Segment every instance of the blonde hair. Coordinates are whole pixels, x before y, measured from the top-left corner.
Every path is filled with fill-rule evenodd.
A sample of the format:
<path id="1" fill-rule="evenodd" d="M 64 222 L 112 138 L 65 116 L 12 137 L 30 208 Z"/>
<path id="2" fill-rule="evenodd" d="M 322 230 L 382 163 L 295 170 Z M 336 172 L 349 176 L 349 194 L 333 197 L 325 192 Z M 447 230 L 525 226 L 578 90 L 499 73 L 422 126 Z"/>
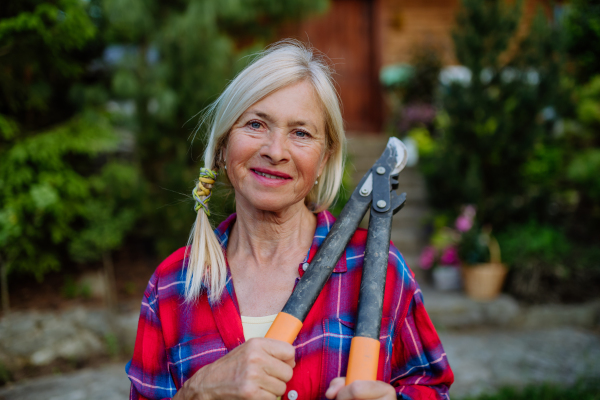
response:
<path id="1" fill-rule="evenodd" d="M 252 105 L 274 92 L 285 87 L 303 80 L 310 82 L 322 104 L 325 118 L 326 134 L 326 147 L 329 157 L 318 182 L 304 200 L 311 211 L 318 212 L 326 209 L 334 202 L 342 181 L 346 139 L 344 131 L 339 99 L 331 76 L 332 71 L 322 56 L 314 50 L 295 40 L 285 40 L 276 43 L 260 54 L 243 70 L 232 81 L 214 103 L 210 104 L 199 126 L 208 125 L 208 143 L 204 153 L 204 167 L 216 170 L 222 169 L 224 165 L 222 152 L 227 142 L 230 129 L 242 114 Z M 191 231 L 186 252 L 188 257 L 185 290 L 185 302 L 193 302 L 199 297 L 203 286 L 208 290 L 209 301 L 213 303 L 219 300 L 226 284 L 226 263 L 222 248 L 205 213 L 200 210 Z"/>

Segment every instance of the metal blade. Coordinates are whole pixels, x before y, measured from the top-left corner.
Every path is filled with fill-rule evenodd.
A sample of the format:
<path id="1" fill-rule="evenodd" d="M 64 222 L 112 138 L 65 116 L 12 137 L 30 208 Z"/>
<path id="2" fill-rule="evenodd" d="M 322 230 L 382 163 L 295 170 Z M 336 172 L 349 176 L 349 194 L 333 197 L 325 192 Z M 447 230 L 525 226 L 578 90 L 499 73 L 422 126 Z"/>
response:
<path id="1" fill-rule="evenodd" d="M 391 174 L 392 175 L 396 175 L 403 170 L 406 165 L 408 157 L 406 146 L 404 145 L 402 141 L 395 137 L 391 137 L 388 142 L 386 147 L 390 149 L 396 158 L 396 165 Z"/>

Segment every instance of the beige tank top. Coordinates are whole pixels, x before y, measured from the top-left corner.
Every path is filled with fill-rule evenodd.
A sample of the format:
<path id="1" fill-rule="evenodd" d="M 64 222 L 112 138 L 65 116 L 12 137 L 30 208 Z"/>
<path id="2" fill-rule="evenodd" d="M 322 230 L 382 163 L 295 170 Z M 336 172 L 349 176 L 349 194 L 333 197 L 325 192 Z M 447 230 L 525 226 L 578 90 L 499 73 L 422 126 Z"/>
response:
<path id="1" fill-rule="evenodd" d="M 242 323 L 244 336 L 246 341 L 251 338 L 260 337 L 264 337 L 271 326 L 277 315 L 277 314 L 259 317 L 251 317 L 241 316 Z M 281 400 L 281 397 L 277 397 L 277 400 Z"/>
<path id="2" fill-rule="evenodd" d="M 244 336 L 246 341 L 251 338 L 260 337 L 264 337 L 271 326 L 277 315 L 277 314 L 259 317 L 253 317 L 241 316 L 242 323 Z"/>

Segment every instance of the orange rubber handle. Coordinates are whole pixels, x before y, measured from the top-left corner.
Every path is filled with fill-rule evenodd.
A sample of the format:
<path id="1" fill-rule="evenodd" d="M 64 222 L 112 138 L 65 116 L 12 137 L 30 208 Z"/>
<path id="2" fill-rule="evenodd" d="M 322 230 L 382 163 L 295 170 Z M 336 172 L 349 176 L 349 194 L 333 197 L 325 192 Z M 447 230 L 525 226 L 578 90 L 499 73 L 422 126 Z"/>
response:
<path id="1" fill-rule="evenodd" d="M 303 325 L 302 321 L 291 315 L 284 312 L 279 312 L 265 336 L 265 338 L 269 338 L 278 340 L 293 344 L 294 341 Z"/>
<path id="2" fill-rule="evenodd" d="M 349 357 L 348 366 L 345 384 L 348 385 L 357 380 L 368 380 L 373 381 L 377 380 L 377 376 L 379 360 L 380 342 L 375 339 L 364 337 L 356 336 L 352 338 Z"/>

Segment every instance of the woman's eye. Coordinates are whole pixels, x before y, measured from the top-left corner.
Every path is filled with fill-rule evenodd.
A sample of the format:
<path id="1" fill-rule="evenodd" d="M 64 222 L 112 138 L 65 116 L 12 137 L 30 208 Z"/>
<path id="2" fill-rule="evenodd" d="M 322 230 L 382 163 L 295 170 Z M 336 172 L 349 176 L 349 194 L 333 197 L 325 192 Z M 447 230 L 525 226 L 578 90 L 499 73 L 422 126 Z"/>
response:
<path id="1" fill-rule="evenodd" d="M 302 131 L 296 131 L 295 133 L 297 137 L 299 137 L 303 138 L 311 136 L 306 132 Z"/>
<path id="2" fill-rule="evenodd" d="M 251 128 L 255 129 L 259 129 L 261 128 L 261 124 L 258 122 L 254 121 L 250 123 Z"/>

